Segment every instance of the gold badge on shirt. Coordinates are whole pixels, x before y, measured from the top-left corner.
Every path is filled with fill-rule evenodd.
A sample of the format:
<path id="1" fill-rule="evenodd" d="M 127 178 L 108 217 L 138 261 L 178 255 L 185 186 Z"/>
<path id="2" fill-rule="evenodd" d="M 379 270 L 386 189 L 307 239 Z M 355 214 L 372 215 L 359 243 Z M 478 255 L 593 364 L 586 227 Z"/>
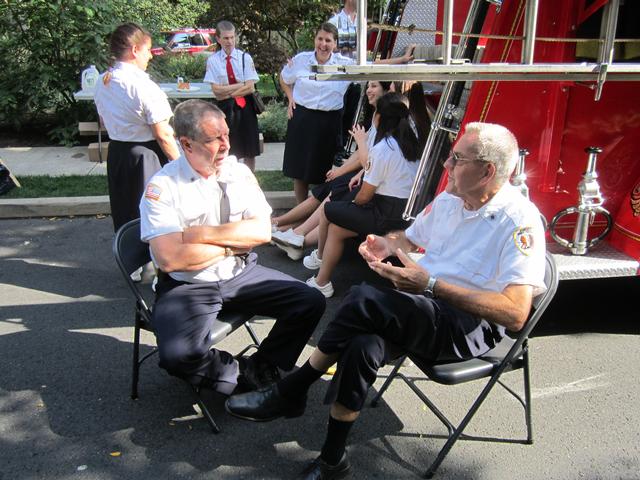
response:
<path id="1" fill-rule="evenodd" d="M 520 252 L 526 255 L 529 255 L 531 250 L 533 247 L 533 239 L 532 228 L 527 226 L 528 227 L 519 227 L 515 229 L 513 233 L 513 237 L 514 243 Z"/>
<path id="2" fill-rule="evenodd" d="M 365 172 L 369 172 L 372 166 L 372 161 L 369 159 L 366 164 L 365 167 Z"/>
<path id="3" fill-rule="evenodd" d="M 158 186 L 152 183 L 149 183 L 146 188 L 144 197 L 155 201 L 159 200 L 161 193 L 162 189 Z"/>

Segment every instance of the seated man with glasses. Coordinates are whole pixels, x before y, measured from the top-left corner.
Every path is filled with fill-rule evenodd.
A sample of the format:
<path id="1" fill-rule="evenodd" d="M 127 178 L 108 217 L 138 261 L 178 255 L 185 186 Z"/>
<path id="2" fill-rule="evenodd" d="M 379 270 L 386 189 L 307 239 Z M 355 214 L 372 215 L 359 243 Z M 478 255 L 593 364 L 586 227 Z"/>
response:
<path id="1" fill-rule="evenodd" d="M 233 416 L 258 421 L 301 415 L 305 409 L 308 389 L 334 362 L 339 363 L 324 401 L 331 405 L 327 435 L 320 455 L 306 470 L 307 479 L 341 479 L 350 468 L 345 451 L 347 435 L 364 404 L 369 387 L 375 382 L 378 368 L 405 352 L 426 362 L 469 359 L 483 354 L 494 347 L 505 334 L 505 329 L 519 331 L 526 323 L 534 296 L 544 292 L 545 238 L 540 215 L 536 207 L 508 182 L 518 160 L 518 144 L 512 133 L 500 125 L 470 122 L 445 163 L 448 180 L 446 191 L 437 196 L 429 211 L 422 212 L 407 230 L 390 233 L 383 237 L 370 234 L 358 249 L 372 270 L 391 281 L 394 288 L 375 288 L 366 284 L 352 287 L 306 363 L 298 370 L 264 390 L 233 396 L 227 400 L 226 408 Z M 425 254 L 416 264 L 406 254 L 424 248 Z M 403 266 L 394 266 L 384 260 L 396 254 Z"/>

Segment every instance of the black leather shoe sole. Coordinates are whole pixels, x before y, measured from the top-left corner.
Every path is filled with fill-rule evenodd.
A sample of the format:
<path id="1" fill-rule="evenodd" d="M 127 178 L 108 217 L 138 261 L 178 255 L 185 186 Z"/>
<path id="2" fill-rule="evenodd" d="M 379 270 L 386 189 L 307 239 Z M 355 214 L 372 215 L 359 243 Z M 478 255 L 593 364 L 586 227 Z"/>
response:
<path id="1" fill-rule="evenodd" d="M 345 452 L 340 462 L 336 466 L 329 465 L 323 461 L 321 457 L 319 457 L 314 460 L 304 469 L 299 478 L 306 480 L 338 480 L 347 477 L 351 472 L 351 467 Z"/>
<path id="2" fill-rule="evenodd" d="M 279 413 L 272 416 L 260 418 L 252 417 L 252 416 L 234 412 L 227 406 L 228 398 L 225 402 L 225 409 L 227 413 L 237 418 L 238 418 L 255 422 L 267 422 L 272 421 L 279 418 L 296 418 L 301 416 L 305 413 L 306 405 L 305 405 L 297 409 Z"/>

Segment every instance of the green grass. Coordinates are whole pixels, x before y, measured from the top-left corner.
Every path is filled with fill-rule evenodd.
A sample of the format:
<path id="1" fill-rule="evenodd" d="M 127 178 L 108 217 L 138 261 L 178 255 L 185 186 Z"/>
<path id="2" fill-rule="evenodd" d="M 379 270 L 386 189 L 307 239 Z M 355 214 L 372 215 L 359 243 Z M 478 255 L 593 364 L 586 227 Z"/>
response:
<path id="1" fill-rule="evenodd" d="M 23 176 L 18 178 L 22 188 L 15 188 L 4 195 L 0 197 L 0 199 L 9 198 L 29 198 L 52 197 L 66 197 L 89 196 L 108 195 L 107 177 L 104 175 L 72 175 L 68 176 Z"/>
<path id="2" fill-rule="evenodd" d="M 0 197 L 0 199 L 19 198 L 64 197 L 93 196 L 108 195 L 107 177 L 103 175 L 72 175 L 55 177 L 49 176 L 24 176 L 18 178 L 23 188 L 15 188 Z M 256 176 L 261 187 L 265 191 L 291 191 L 293 187 L 292 179 L 283 176 L 282 171 L 257 171 Z"/>

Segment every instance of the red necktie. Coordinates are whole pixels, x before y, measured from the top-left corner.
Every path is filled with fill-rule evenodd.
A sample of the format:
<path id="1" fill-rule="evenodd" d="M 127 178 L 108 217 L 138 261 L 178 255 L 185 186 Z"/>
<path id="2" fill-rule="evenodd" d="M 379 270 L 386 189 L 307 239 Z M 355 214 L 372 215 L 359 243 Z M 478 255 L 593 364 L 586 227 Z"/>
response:
<path id="1" fill-rule="evenodd" d="M 228 81 L 230 85 L 236 84 L 237 82 L 232 66 L 231 61 L 231 56 L 228 54 L 226 64 L 226 69 L 228 77 Z M 244 97 L 235 97 L 235 102 L 240 108 L 244 108 L 246 105 L 246 101 Z"/>

